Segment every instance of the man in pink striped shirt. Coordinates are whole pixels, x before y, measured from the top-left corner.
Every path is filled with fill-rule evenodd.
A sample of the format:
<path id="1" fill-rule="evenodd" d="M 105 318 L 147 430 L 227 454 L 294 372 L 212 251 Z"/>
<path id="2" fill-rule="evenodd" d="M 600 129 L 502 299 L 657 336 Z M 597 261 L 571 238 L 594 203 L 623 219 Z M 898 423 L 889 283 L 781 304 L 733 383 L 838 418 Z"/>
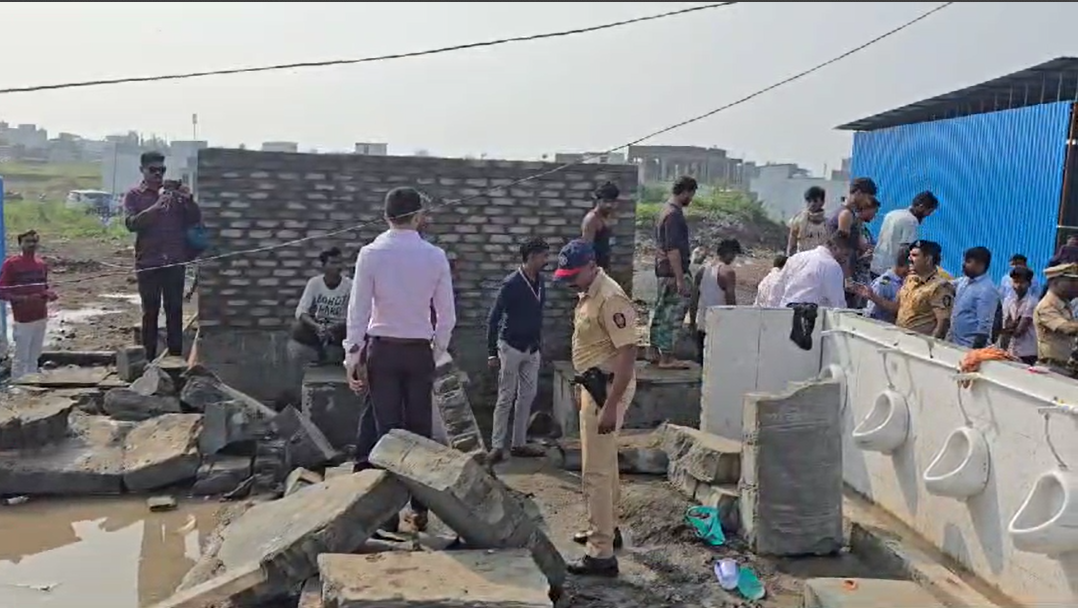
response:
<path id="1" fill-rule="evenodd" d="M 436 359 L 447 350 L 456 318 L 449 262 L 444 251 L 422 239 L 417 229 L 423 222 L 423 201 L 419 192 L 411 188 L 396 188 L 385 196 L 385 216 L 390 228 L 361 249 L 357 257 L 347 319 L 347 336 L 343 344 L 346 352 L 345 365 L 350 386 L 357 392 L 369 391 L 369 404 L 362 415 L 356 455 L 357 470 L 370 467 L 367 457 L 379 439 L 392 429 L 401 428 L 428 438 L 432 435 L 432 394 Z M 413 528 L 420 530 L 426 526 L 426 507 L 413 499 L 409 520 Z"/>

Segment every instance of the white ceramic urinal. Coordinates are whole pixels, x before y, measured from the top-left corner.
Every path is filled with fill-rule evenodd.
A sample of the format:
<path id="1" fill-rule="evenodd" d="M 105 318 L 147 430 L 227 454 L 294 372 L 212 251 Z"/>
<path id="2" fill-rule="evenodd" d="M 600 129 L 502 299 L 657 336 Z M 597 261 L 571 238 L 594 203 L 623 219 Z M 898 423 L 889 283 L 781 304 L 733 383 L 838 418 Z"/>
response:
<path id="1" fill-rule="evenodd" d="M 888 454 L 892 453 L 905 443 L 908 437 L 910 422 L 910 415 L 907 402 L 901 394 L 892 390 L 885 390 L 877 396 L 870 412 L 853 430 L 853 440 L 860 449 Z"/>
<path id="2" fill-rule="evenodd" d="M 839 383 L 842 391 L 844 391 L 846 386 L 846 375 L 841 365 L 835 364 L 829 364 L 821 370 L 819 377 L 820 380 L 833 380 Z"/>
<path id="3" fill-rule="evenodd" d="M 941 450 L 924 472 L 923 479 L 927 490 L 931 494 L 959 499 L 965 499 L 981 493 L 987 485 L 990 471 L 990 458 L 987 442 L 979 431 L 970 427 L 960 427 L 952 432 L 947 438 Z"/>
<path id="4" fill-rule="evenodd" d="M 1050 556 L 1056 556 L 1078 550 L 1078 477 L 1073 473 L 1055 470 L 1043 474 L 1037 479 L 1030 493 L 1012 519 L 1008 527 L 1008 532 L 1015 548 L 1022 551 Z"/>

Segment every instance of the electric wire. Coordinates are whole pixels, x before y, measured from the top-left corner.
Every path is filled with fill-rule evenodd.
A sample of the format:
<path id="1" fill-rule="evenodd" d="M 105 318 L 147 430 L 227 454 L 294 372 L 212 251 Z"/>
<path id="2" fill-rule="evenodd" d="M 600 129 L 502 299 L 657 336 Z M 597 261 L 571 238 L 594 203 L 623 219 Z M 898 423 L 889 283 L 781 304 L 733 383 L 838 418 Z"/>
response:
<path id="1" fill-rule="evenodd" d="M 420 212 L 426 212 L 443 207 L 461 204 L 480 198 L 493 196 L 499 191 L 556 173 L 632 146 L 710 117 L 801 79 L 849 57 L 901 32 L 955 4 L 955 2 L 945 2 L 893 28 L 836 56 L 721 106 L 650 133 L 626 143 L 557 166 L 548 170 L 519 179 L 505 185 L 489 188 L 474 195 L 459 199 L 442 201 L 426 207 Z M 147 268 L 103 273 L 86 277 L 76 277 L 69 280 L 48 283 L 52 285 L 69 284 L 95 280 L 120 274 L 135 273 L 164 268 L 194 265 L 236 257 L 256 254 L 348 233 L 381 222 L 372 221 L 346 227 L 333 231 L 250 249 L 233 251 L 185 262 L 180 262 Z"/>
<path id="2" fill-rule="evenodd" d="M 0 89 L 0 94 L 11 94 L 112 85 L 179 80 L 218 76 L 360 64 L 412 58 L 510 44 L 572 36 L 600 31 L 718 8 L 739 4 L 739 2 L 720 2 L 592 26 L 539 34 L 525 35 L 442 47 L 431 49 L 357 58 L 314 61 L 180 73 L 164 75 L 126 77 L 7 88 Z"/>

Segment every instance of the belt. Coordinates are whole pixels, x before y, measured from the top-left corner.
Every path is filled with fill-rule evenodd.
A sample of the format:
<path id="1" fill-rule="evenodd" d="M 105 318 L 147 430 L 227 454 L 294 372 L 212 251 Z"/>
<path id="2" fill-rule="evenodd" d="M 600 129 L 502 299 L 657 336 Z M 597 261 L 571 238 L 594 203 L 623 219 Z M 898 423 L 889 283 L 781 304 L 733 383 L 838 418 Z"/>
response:
<path id="1" fill-rule="evenodd" d="M 429 346 L 432 340 L 419 338 L 405 338 L 376 336 L 371 336 L 371 339 L 377 341 L 391 344 L 412 345 L 425 345 Z"/>

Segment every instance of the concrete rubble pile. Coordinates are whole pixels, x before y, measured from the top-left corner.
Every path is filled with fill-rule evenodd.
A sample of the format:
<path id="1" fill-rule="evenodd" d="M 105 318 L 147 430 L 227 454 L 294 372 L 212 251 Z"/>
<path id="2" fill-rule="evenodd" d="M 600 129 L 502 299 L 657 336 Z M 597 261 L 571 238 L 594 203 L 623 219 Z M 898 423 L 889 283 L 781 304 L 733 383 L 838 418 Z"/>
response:
<path id="1" fill-rule="evenodd" d="M 284 498 L 256 505 L 214 533 L 203 554 L 172 597 L 157 608 L 223 605 L 238 607 L 291 598 L 306 607 L 473 606 L 528 608 L 560 605 L 567 566 L 522 497 L 497 480 L 471 455 L 399 429 L 382 438 L 371 454 L 371 463 L 380 468 L 354 473 L 335 467 L 326 469 L 324 477 L 313 471 L 297 468 L 289 477 Z M 411 496 L 423 501 L 435 517 L 458 534 L 460 539 L 439 539 L 423 532 L 409 538 L 377 531 L 406 505 Z"/>

